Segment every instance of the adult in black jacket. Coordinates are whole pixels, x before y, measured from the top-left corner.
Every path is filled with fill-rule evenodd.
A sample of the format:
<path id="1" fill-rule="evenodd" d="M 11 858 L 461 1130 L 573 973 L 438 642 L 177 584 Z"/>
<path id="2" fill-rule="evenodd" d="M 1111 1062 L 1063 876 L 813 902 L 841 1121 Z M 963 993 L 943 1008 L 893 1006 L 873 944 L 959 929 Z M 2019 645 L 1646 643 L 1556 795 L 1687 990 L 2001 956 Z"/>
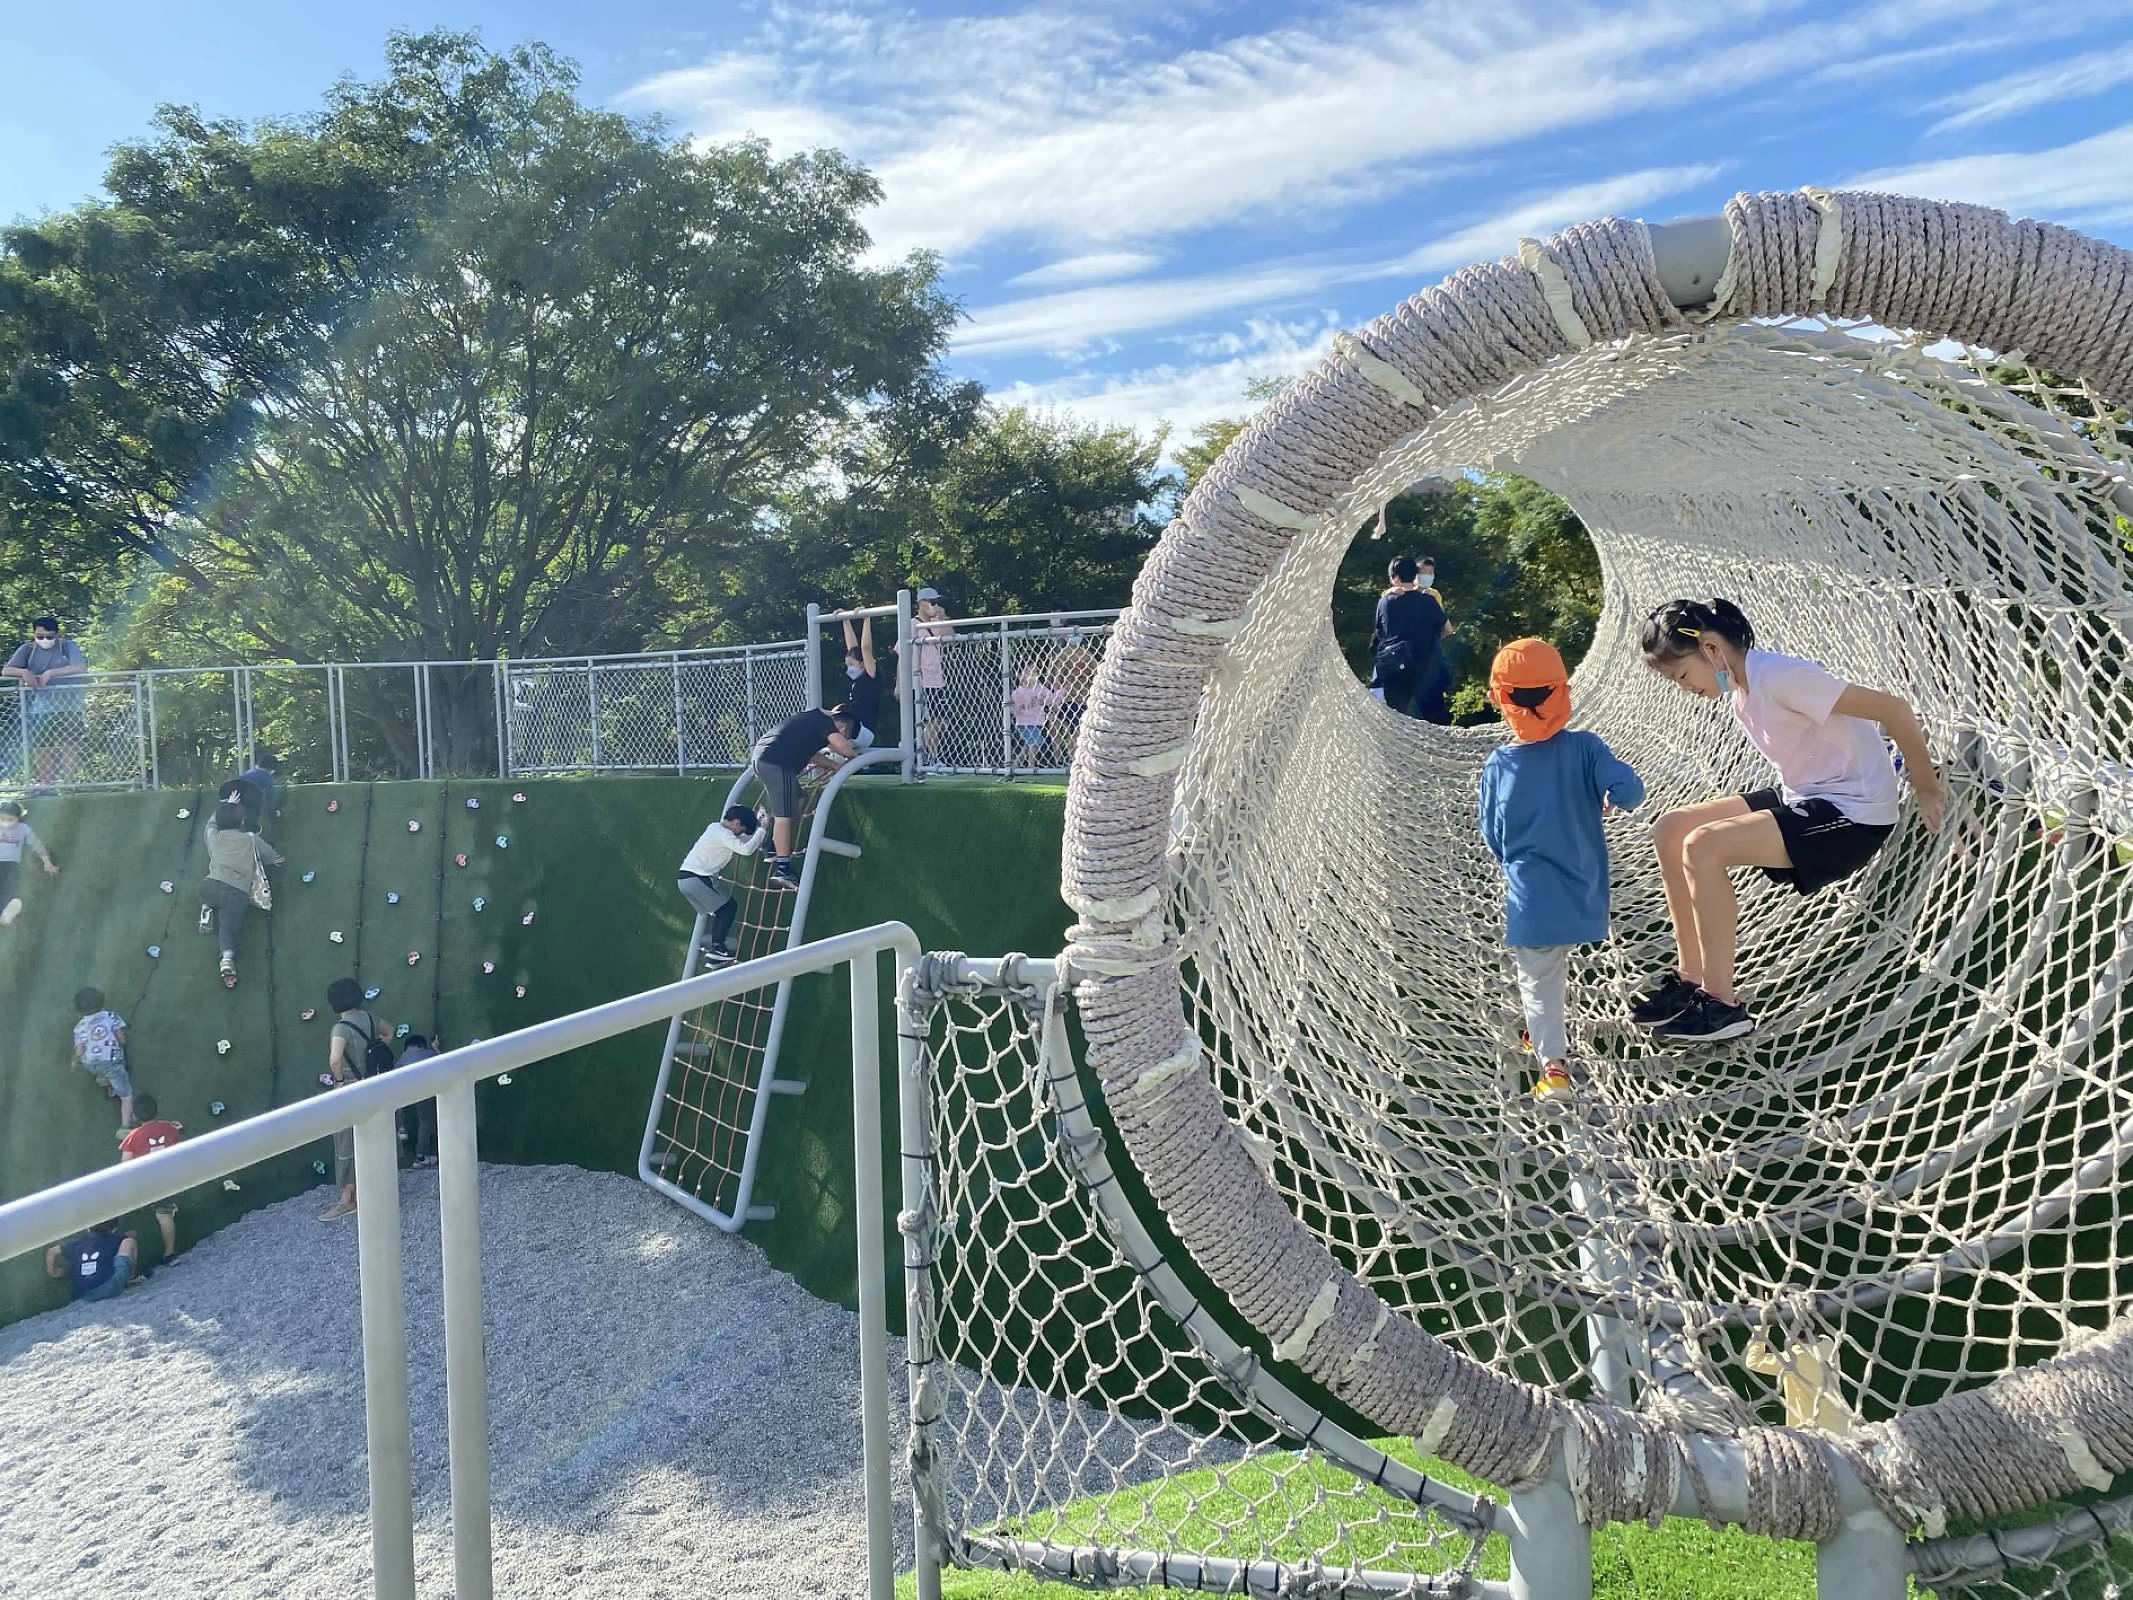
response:
<path id="1" fill-rule="evenodd" d="M 1413 557 L 1400 556 L 1388 565 L 1389 586 L 1378 602 L 1372 642 L 1373 686 L 1390 709 L 1441 723 L 1449 720 L 1442 703 L 1442 641 L 1454 631 L 1438 599 L 1417 583 L 1418 565 Z"/>

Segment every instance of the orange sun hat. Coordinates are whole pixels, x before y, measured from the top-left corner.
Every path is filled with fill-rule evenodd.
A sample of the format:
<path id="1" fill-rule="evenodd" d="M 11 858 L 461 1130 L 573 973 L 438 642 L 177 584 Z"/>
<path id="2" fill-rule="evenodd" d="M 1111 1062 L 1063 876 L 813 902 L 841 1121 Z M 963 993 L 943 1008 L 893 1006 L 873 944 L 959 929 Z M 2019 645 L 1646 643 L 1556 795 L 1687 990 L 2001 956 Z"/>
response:
<path id="1" fill-rule="evenodd" d="M 1541 638 L 1521 638 L 1504 645 L 1493 659 L 1488 692 L 1519 742 L 1538 742 L 1551 737 L 1568 724 L 1571 708 L 1567 671 L 1556 648 Z"/>

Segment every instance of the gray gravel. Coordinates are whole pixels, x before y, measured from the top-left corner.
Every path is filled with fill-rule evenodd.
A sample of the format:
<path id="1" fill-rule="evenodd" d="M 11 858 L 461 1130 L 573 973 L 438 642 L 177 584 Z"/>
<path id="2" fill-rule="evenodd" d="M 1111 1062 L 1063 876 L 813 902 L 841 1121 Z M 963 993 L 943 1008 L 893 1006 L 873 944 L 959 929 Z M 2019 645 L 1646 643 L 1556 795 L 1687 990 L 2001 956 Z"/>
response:
<path id="1" fill-rule="evenodd" d="M 516 1597 L 859 1595 L 865 1584 L 855 1316 L 807 1294 L 745 1242 L 714 1231 L 628 1178 L 567 1168 L 485 1167 L 481 1180 L 498 1594 Z M 370 1571 L 355 1226 L 317 1221 L 328 1190 L 265 1209 L 200 1244 L 116 1303 L 73 1306 L 0 1330 L 0 1596 L 233 1600 L 366 1595 Z M 425 1598 L 452 1592 L 435 1174 L 402 1176 L 419 1586 Z M 909 1510 L 898 1504 L 898 1567 L 910 1565 Z M 900 1503 L 904 1406 L 894 1397 Z"/>

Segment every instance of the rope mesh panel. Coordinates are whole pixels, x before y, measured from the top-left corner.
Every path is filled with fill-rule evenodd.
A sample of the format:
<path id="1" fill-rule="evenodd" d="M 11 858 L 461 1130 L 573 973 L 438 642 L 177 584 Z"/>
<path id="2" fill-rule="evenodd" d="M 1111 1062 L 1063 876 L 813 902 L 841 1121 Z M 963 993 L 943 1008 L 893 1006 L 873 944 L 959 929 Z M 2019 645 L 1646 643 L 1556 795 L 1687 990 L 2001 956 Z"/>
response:
<path id="1" fill-rule="evenodd" d="M 2133 387 L 2133 256 L 2041 225 L 1885 196 L 1740 196 L 1717 321 L 1690 329 L 1661 302 L 1645 230 L 1612 219 L 1451 279 L 1368 327 L 1274 403 L 1201 483 L 1146 568 L 1095 688 L 1070 797 L 1065 875 L 1081 1021 L 1121 1147 L 1189 1257 L 1260 1336 L 1380 1428 L 1428 1437 L 1446 1458 L 1507 1487 L 1562 1473 L 1586 1521 L 1653 1516 L 1698 1488 L 1673 1464 L 1697 1429 L 1739 1437 L 1751 1530 L 1825 1540 L 1837 1531 L 1846 1476 L 1899 1525 L 1933 1535 L 2110 1485 L 2133 1465 L 2133 1228 L 2120 1175 L 2133 1135 L 2122 1057 L 2133 827 L 2129 449 L 2113 398 Z M 1698 1054 L 1661 1049 L 1626 1023 L 1629 997 L 1673 956 L 1644 820 L 1613 821 L 1615 936 L 1573 960 L 1573 1052 L 1586 1081 L 1569 1109 L 1534 1106 L 1500 929 L 1501 884 L 1473 823 L 1478 771 L 1497 733 L 1424 728 L 1374 707 L 1338 654 L 1326 618 L 1335 569 L 1358 526 L 1404 484 L 1475 467 L 1527 473 L 1569 500 L 1594 534 L 1608 583 L 1602 621 L 1573 686 L 1578 715 L 1645 775 L 1658 811 L 1770 781 L 1736 728 L 1643 667 L 1635 633 L 1649 607 L 1675 594 L 1739 600 L 1765 643 L 1916 704 L 1951 793 L 1938 837 L 1909 820 L 1866 872 L 1810 900 L 1741 873 L 1741 980 L 1761 1022 L 1752 1041 Z M 1837 324 L 1726 322 L 1815 304 L 2015 349 L 2087 378 L 2007 388 L 1979 364 Z M 1610 1402 L 1597 1386 L 1610 1356 L 1625 1372 Z"/>

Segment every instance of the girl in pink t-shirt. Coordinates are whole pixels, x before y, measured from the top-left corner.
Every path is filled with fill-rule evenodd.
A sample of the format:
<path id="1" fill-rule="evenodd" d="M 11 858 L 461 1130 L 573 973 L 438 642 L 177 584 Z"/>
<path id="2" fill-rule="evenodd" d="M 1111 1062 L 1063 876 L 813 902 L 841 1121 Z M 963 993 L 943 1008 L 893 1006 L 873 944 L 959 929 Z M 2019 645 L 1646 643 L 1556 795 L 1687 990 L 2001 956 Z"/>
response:
<path id="1" fill-rule="evenodd" d="M 1046 742 L 1048 720 L 1063 698 L 1059 690 L 1045 684 L 1038 666 L 1032 663 L 1023 669 L 1019 683 L 1009 694 L 1008 701 L 1016 733 L 1016 771 L 1034 767 L 1042 755 Z"/>
<path id="2" fill-rule="evenodd" d="M 1805 895 L 1853 875 L 1869 862 L 1892 834 L 1900 816 L 1900 788 L 1887 741 L 1898 746 L 1926 828 L 1939 830 L 1946 799 L 1915 711 L 1900 696 L 1844 682 L 1815 662 L 1755 648 L 1751 623 L 1732 601 L 1670 600 L 1649 613 L 1640 642 L 1649 665 L 1693 695 L 1723 701 L 1748 739 L 1776 768 L 1778 784 L 1668 811 L 1655 822 L 1654 836 L 1678 952 L 1676 968 L 1659 978 L 1631 1015 L 1662 1041 L 1707 1044 L 1747 1035 L 1756 1025 L 1735 986 L 1737 903 L 1729 875 L 1735 867 L 1756 867 Z"/>

